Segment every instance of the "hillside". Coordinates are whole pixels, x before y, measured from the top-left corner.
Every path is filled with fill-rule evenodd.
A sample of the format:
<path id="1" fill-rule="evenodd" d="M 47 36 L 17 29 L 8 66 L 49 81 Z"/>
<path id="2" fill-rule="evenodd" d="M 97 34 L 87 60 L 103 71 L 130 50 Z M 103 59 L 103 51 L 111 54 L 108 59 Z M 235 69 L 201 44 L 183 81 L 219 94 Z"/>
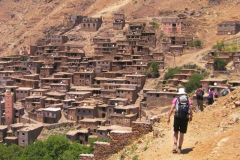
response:
<path id="1" fill-rule="evenodd" d="M 153 138 L 153 133 L 149 133 L 149 134 L 141 138 L 136 142 L 132 145 L 125 149 L 117 155 L 114 155 L 111 159 L 121 159 L 118 157 L 122 157 L 122 159 L 131 159 L 138 154 L 138 159 L 142 160 L 149 159 L 157 160 L 164 159 L 164 160 L 169 159 L 187 159 L 239 159 L 240 157 L 239 151 L 240 147 L 239 142 L 240 137 L 239 134 L 240 128 L 239 124 L 240 114 L 240 107 L 235 108 L 234 102 L 239 101 L 239 96 L 240 90 L 239 88 L 231 94 L 225 97 L 221 98 L 211 106 L 207 107 L 204 112 L 193 115 L 193 121 L 189 124 L 188 129 L 183 145 L 183 150 L 181 155 L 171 153 L 173 145 L 173 141 L 172 137 L 173 133 L 172 128 L 173 115 L 172 117 L 170 126 L 165 123 L 165 116 L 162 117 L 161 123 L 157 124 L 155 130 L 161 135 L 157 138 Z"/>
<path id="2" fill-rule="evenodd" d="M 125 0 L 113 0 L 110 2 L 106 0 L 55 0 L 48 3 L 44 0 L 9 0 L 11 1 L 1 0 L 0 5 L 1 10 L 0 13 L 0 39 L 1 37 L 0 48 L 1 54 L 13 54 L 22 46 L 27 46 L 35 43 L 36 39 L 42 37 L 44 32 L 51 30 L 57 32 L 63 24 L 63 20 L 70 15 L 81 15 L 98 16 L 102 15 L 105 21 L 111 20 L 111 16 L 113 12 L 121 12 L 125 14 L 128 21 L 134 20 L 143 21 L 152 21 L 156 18 L 160 18 L 166 16 L 182 16 L 187 18 L 184 20 L 185 32 L 196 34 L 204 43 L 206 47 L 210 46 L 220 39 L 225 37 L 216 37 L 216 25 L 223 20 L 233 20 L 240 16 L 238 10 L 240 4 L 235 1 L 222 2 L 218 5 L 209 5 L 207 0 L 201 0 L 194 1 L 188 0 L 184 1 L 178 0 L 170 0 L 172 1 L 165 0 L 161 1 L 155 0 L 141 0 L 137 1 Z M 105 24 L 101 29 L 107 28 L 109 26 Z"/>

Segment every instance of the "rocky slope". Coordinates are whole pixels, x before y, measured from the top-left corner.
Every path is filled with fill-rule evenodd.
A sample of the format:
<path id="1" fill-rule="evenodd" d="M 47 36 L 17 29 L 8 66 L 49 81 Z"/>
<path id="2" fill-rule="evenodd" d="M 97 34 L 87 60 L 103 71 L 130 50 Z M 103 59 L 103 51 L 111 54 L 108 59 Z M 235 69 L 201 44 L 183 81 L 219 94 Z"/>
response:
<path id="1" fill-rule="evenodd" d="M 210 46 L 220 39 L 225 37 L 216 37 L 216 25 L 223 20 L 236 20 L 240 13 L 238 12 L 240 3 L 234 0 L 228 1 L 222 1 L 216 5 L 209 4 L 209 0 L 169 0 L 132 0 L 110 0 L 112 1 L 104 0 L 61 0 L 47 1 L 48 3 L 44 0 L 0 0 L 0 36 L 1 40 L 0 45 L 0 50 L 1 54 L 12 54 L 20 47 L 35 43 L 36 39 L 43 36 L 43 32 L 50 29 L 58 31 L 58 27 L 63 25 L 63 19 L 70 15 L 78 15 L 103 16 L 104 20 L 110 20 L 113 12 L 121 12 L 126 14 L 127 20 L 152 21 L 156 18 L 159 18 L 165 16 L 179 16 L 186 19 L 184 25 L 186 29 L 185 31 L 194 33 L 202 39 L 206 46 Z"/>

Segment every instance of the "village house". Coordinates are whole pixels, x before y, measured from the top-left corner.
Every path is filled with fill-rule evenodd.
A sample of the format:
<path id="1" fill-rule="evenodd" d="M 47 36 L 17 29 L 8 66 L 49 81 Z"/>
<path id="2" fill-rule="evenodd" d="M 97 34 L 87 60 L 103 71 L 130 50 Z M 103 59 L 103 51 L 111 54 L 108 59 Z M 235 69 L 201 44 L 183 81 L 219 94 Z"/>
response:
<path id="1" fill-rule="evenodd" d="M 181 20 L 178 18 L 174 18 L 171 17 L 167 18 L 162 18 L 162 30 L 164 34 L 170 34 L 174 33 L 181 34 Z"/>
<path id="2" fill-rule="evenodd" d="M 58 123 L 59 119 L 60 121 L 61 115 L 61 108 L 44 108 L 46 109 L 42 109 L 43 121 L 43 123 Z"/>
<path id="3" fill-rule="evenodd" d="M 113 18 L 113 29 L 118 30 L 122 30 L 124 28 L 125 24 L 125 18 L 124 14 L 120 14 L 114 13 Z"/>
<path id="4" fill-rule="evenodd" d="M 102 23 L 102 17 L 98 18 L 94 18 L 85 16 L 83 16 L 81 23 L 81 30 L 86 31 L 94 32 L 96 31 L 101 27 Z"/>
<path id="5" fill-rule="evenodd" d="M 93 37 L 91 41 L 92 41 L 92 44 L 96 45 L 100 42 L 111 42 L 111 39 L 106 37 L 96 36 L 97 37 Z"/>
<path id="6" fill-rule="evenodd" d="M 81 144 L 85 145 L 88 144 L 88 140 L 90 132 L 89 131 L 91 130 L 87 129 L 80 129 L 78 130 L 69 131 L 66 133 L 66 137 L 72 142 L 76 142 L 76 141 Z"/>
<path id="7" fill-rule="evenodd" d="M 98 126 L 105 126 L 106 122 L 106 121 L 105 119 L 97 118 L 92 119 L 91 117 L 91 119 L 87 118 L 81 120 L 80 119 L 79 124 L 81 128 L 87 128 L 88 130 L 88 127 L 90 131 L 90 135 L 95 134 L 96 136 Z"/>
<path id="8" fill-rule="evenodd" d="M 21 88 L 16 89 L 16 100 L 19 100 L 24 99 L 24 98 L 29 96 L 30 94 L 30 90 L 31 92 L 32 88 L 21 87 Z"/>
<path id="9" fill-rule="evenodd" d="M 227 82 L 227 80 L 225 79 L 203 79 L 205 80 L 201 80 L 200 82 L 203 87 L 205 90 L 206 91 L 208 91 L 210 87 L 208 86 L 222 86 L 226 84 Z"/>
<path id="10" fill-rule="evenodd" d="M 240 30 L 240 22 L 236 21 L 223 21 L 222 23 L 218 24 L 217 33 L 219 35 L 233 35 L 237 34 Z"/>
<path id="11" fill-rule="evenodd" d="M 18 129 L 18 145 L 22 146 L 23 147 L 27 146 L 36 140 L 37 138 L 40 134 L 43 128 L 43 126 L 41 125 L 36 124 L 32 124 L 28 126 L 20 129 L 19 131 Z"/>
<path id="12" fill-rule="evenodd" d="M 95 77 L 95 73 L 92 71 L 85 71 L 81 72 L 75 72 L 73 76 L 73 84 L 76 86 L 88 86 L 94 83 L 93 82 L 93 81 Z"/>
<path id="13" fill-rule="evenodd" d="M 97 130 L 97 138 L 100 139 L 104 139 L 109 140 L 110 138 L 110 132 L 113 131 L 132 131 L 132 128 L 130 127 L 124 127 L 117 125 L 111 125 L 109 126 L 100 126 Z"/>

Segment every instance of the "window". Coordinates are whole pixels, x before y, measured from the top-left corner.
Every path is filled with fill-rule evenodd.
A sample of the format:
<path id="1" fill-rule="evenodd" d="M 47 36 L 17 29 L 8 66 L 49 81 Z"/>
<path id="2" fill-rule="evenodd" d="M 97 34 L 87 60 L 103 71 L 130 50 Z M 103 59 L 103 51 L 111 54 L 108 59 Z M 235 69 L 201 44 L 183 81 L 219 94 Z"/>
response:
<path id="1" fill-rule="evenodd" d="M 85 110 L 83 110 L 83 113 L 85 113 Z"/>
<path id="2" fill-rule="evenodd" d="M 156 97 L 159 97 L 159 94 L 156 94 Z"/>
<path id="3" fill-rule="evenodd" d="M 100 135 L 102 135 L 102 132 L 100 132 Z"/>
<path id="4" fill-rule="evenodd" d="M 22 143 L 25 143 L 25 140 L 22 140 Z"/>
<path id="5" fill-rule="evenodd" d="M 22 133 L 23 137 L 25 134 L 26 133 Z"/>
<path id="6" fill-rule="evenodd" d="M 91 113 L 91 110 L 89 110 L 89 113 Z"/>

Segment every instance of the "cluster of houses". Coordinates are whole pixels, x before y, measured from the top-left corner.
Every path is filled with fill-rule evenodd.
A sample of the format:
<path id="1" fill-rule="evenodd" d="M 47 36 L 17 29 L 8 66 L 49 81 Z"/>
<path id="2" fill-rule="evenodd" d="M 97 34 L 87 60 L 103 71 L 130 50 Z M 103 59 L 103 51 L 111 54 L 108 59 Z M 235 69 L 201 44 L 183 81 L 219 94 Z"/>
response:
<path id="1" fill-rule="evenodd" d="M 115 130 L 130 131 L 132 122 L 138 119 L 140 110 L 139 105 L 135 103 L 138 97 L 138 94 L 144 86 L 146 79 L 144 73 L 148 68 L 152 62 L 157 62 L 160 69 L 164 69 L 164 53 L 151 52 L 151 48 L 156 47 L 156 37 L 155 32 L 148 29 L 145 23 L 130 23 L 127 29 L 124 30 L 124 38 L 112 42 L 110 38 L 105 38 L 96 36 L 91 41 L 95 52 L 94 56 L 87 56 L 81 45 L 74 45 L 69 42 L 68 36 L 60 35 L 48 35 L 37 40 L 36 45 L 32 45 L 27 49 L 23 49 L 16 55 L 4 56 L 0 58 L 0 98 L 1 102 L 0 107 L 0 141 L 8 144 L 18 144 L 22 146 L 26 146 L 36 139 L 45 124 L 52 124 L 68 122 L 76 122 L 79 130 L 69 131 L 66 135 L 70 141 L 77 141 L 82 144 L 87 144 L 90 136 L 94 136 L 98 138 L 108 139 L 110 131 Z M 91 18 L 84 16 L 73 16 L 68 20 L 76 25 L 81 25 L 81 30 L 86 31 L 97 31 L 101 25 L 102 21 L 102 17 L 98 18 Z M 125 25 L 125 19 L 123 14 L 114 14 L 113 24 L 113 28 L 117 30 L 122 30 Z"/>
<path id="2" fill-rule="evenodd" d="M 228 65 L 231 61 L 233 63 L 228 67 L 232 67 L 230 69 L 230 71 L 233 71 L 235 73 L 239 73 L 240 71 L 240 53 L 238 52 L 226 52 L 222 51 L 212 50 L 209 54 L 204 57 L 204 60 L 205 58 L 208 62 L 205 65 L 206 68 L 210 70 L 214 70 L 215 69 L 214 66 L 214 61 L 217 57 L 217 59 L 223 59 Z"/>

